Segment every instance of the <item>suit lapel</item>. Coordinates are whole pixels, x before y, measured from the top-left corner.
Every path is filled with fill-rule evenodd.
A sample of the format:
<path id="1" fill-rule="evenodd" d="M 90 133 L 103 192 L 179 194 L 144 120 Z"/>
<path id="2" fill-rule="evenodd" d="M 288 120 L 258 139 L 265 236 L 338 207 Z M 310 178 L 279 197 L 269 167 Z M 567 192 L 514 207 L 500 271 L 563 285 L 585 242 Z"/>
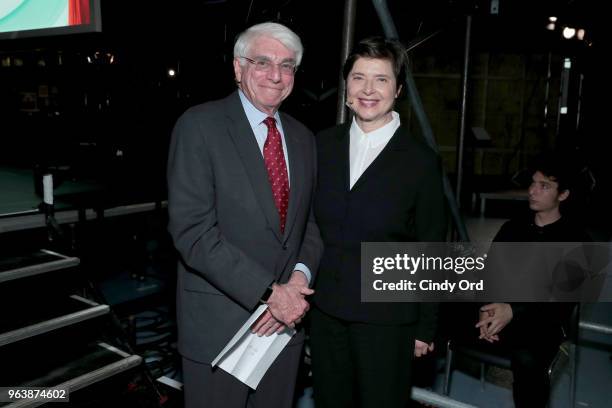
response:
<path id="1" fill-rule="evenodd" d="M 338 168 L 340 172 L 341 184 L 346 191 L 350 191 L 350 133 L 349 135 L 350 127 L 350 122 L 339 128 L 336 136 L 338 145 L 337 144 L 338 154 L 336 158 L 338 161 Z"/>
<path id="2" fill-rule="evenodd" d="M 345 186 L 346 191 L 351 191 L 350 182 L 351 178 L 350 177 L 350 125 L 348 125 L 343 133 L 343 137 L 341 145 L 343 162 L 342 164 L 343 172 L 343 186 Z"/>
<path id="3" fill-rule="evenodd" d="M 356 190 L 361 185 L 370 178 L 375 177 L 376 173 L 377 173 L 396 158 L 398 152 L 405 151 L 408 147 L 408 139 L 409 135 L 405 132 L 401 125 L 395 132 L 393 136 L 380 153 L 362 174 L 353 186 L 352 190 Z M 350 173 L 350 160 L 348 166 Z"/>
<path id="4" fill-rule="evenodd" d="M 227 107 L 226 112 L 227 116 L 229 133 L 240 156 L 246 170 L 252 188 L 271 229 L 280 242 L 283 238 L 280 232 L 280 224 L 278 212 L 273 200 L 273 196 L 263 158 L 258 146 L 254 135 L 242 106 L 237 91 L 226 99 L 227 103 Z M 293 173 L 292 175 L 292 187 L 293 185 Z M 291 209 L 291 197 L 289 210 Z"/>
<path id="5" fill-rule="evenodd" d="M 297 132 L 288 120 L 284 120 L 286 115 L 280 113 L 287 149 L 288 161 L 290 177 L 290 190 L 288 211 L 285 228 L 284 241 L 288 239 L 296 219 L 297 213 L 305 183 L 305 174 L 304 161 L 299 159 L 303 146 Z"/>

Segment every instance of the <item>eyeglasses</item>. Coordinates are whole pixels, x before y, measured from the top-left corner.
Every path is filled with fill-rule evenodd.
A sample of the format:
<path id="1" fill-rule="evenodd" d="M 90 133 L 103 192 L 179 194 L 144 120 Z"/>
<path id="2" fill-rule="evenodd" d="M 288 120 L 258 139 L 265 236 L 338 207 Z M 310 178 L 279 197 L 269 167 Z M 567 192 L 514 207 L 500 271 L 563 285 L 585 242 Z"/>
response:
<path id="1" fill-rule="evenodd" d="M 263 58 L 252 59 L 244 56 L 240 58 L 242 58 L 254 65 L 256 71 L 267 72 L 271 71 L 274 65 L 278 66 L 281 72 L 286 75 L 294 75 L 296 71 L 297 67 L 295 63 L 291 61 L 287 61 L 276 64 L 267 59 Z"/>

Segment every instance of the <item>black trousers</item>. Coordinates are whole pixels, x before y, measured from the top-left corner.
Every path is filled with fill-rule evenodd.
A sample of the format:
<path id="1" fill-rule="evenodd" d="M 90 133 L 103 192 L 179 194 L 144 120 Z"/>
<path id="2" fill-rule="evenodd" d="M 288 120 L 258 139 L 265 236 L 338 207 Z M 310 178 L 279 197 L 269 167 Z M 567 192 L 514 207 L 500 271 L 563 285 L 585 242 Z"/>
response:
<path id="1" fill-rule="evenodd" d="M 550 382 L 548 374 L 548 369 L 559 347 L 559 341 L 555 341 L 551 339 L 548 342 L 536 341 L 531 346 L 519 345 L 510 346 L 511 366 L 513 374 L 513 397 L 516 408 L 545 408 L 549 399 L 550 389 Z"/>
<path id="2" fill-rule="evenodd" d="M 255 391 L 218 367 L 213 368 L 208 364 L 200 363 L 184 358 L 182 360 L 183 366 L 184 394 L 185 408 L 243 408 L 247 407 L 260 408 L 292 408 L 297 375 L 303 344 L 302 343 L 289 345 L 284 349 L 265 374 Z"/>
<path id="3" fill-rule="evenodd" d="M 311 348 L 314 396 L 316 408 L 370 407 L 375 408 L 405 407 L 410 398 L 411 388 L 411 368 L 414 351 L 414 344 L 416 329 L 415 325 L 378 325 L 344 321 L 328 315 L 314 307 L 310 313 L 311 323 L 310 340 Z"/>

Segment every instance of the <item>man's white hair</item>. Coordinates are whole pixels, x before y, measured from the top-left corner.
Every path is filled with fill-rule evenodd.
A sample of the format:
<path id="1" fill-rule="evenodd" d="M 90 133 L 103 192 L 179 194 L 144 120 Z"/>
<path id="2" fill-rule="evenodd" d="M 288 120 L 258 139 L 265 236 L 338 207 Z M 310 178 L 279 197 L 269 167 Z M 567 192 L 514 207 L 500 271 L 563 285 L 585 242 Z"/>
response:
<path id="1" fill-rule="evenodd" d="M 234 46 L 234 58 L 242 57 L 246 57 L 250 47 L 255 40 L 260 37 L 269 37 L 277 40 L 290 50 L 294 51 L 296 56 L 296 66 L 300 65 L 303 54 L 303 47 L 300 38 L 291 30 L 285 26 L 277 23 L 267 22 L 252 26 L 240 34 Z M 240 61 L 241 65 L 245 65 L 246 61 Z"/>

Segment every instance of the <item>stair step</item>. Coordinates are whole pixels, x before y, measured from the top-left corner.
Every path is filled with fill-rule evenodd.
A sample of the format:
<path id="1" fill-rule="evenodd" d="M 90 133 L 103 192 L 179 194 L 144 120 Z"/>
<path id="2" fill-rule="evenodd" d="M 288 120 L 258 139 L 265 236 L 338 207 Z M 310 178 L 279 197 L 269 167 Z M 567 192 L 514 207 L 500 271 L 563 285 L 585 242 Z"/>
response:
<path id="1" fill-rule="evenodd" d="M 66 256 L 46 249 L 44 249 L 22 256 L 8 258 L 0 261 L 0 283 L 13 280 L 77 266 L 80 262 L 79 258 Z"/>
<path id="2" fill-rule="evenodd" d="M 14 388 L 25 387 L 42 387 L 68 390 L 68 394 L 92 385 L 142 364 L 142 358 L 137 355 L 131 355 L 120 350 L 115 347 L 103 342 L 93 343 L 83 355 L 75 359 L 67 361 L 61 366 L 54 368 L 48 375 L 30 380 L 25 383 L 14 386 Z M 0 407 L 13 408 L 29 408 L 44 405 L 45 401 L 27 399 L 8 403 L 0 403 Z"/>
<path id="3" fill-rule="evenodd" d="M 62 305 L 54 304 L 52 310 L 41 306 L 37 311 L 37 315 L 26 317 L 23 313 L 23 309 L 18 310 L 20 314 L 18 320 L 22 322 L 26 321 L 28 325 L 23 327 L 14 327 L 19 323 L 9 321 L 8 324 L 4 322 L 5 327 L 0 327 L 1 331 L 7 330 L 0 334 L 0 346 L 6 345 L 21 340 L 97 317 L 109 313 L 110 309 L 108 305 L 100 304 L 76 295 L 72 295 L 65 299 Z M 42 317 L 39 313 L 44 313 Z"/>

